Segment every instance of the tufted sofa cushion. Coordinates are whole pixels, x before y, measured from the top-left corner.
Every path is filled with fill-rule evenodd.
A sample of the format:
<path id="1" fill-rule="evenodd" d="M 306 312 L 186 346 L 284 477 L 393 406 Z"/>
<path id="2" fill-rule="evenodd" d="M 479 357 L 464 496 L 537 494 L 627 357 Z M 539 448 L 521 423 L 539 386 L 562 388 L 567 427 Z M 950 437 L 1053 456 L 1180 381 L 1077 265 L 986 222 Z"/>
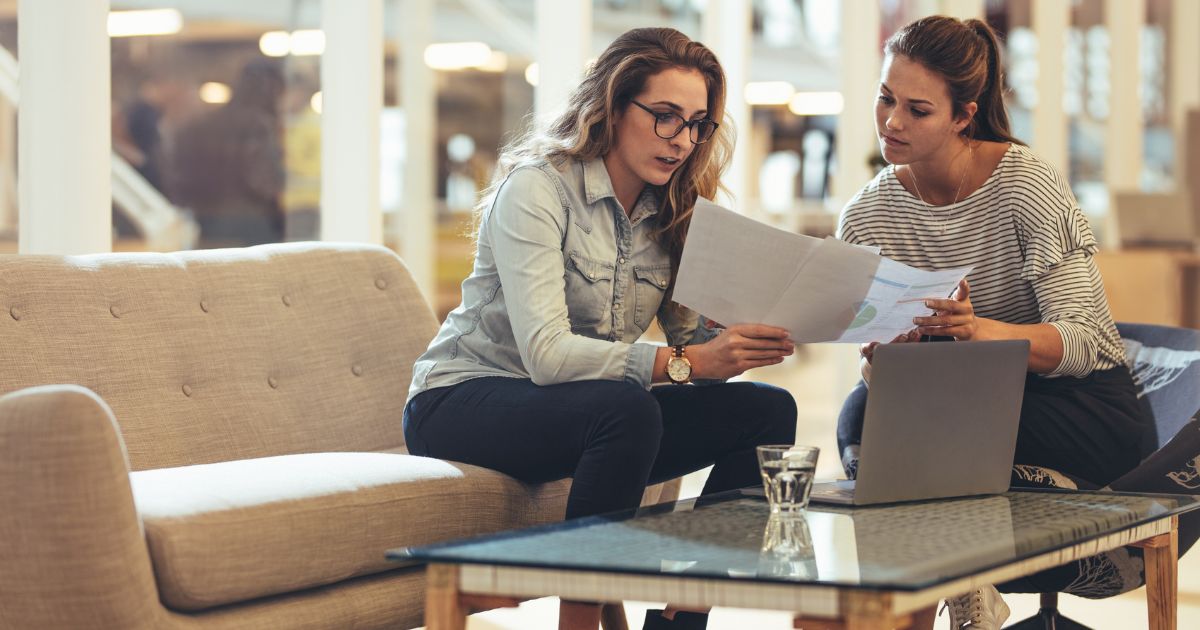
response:
<path id="1" fill-rule="evenodd" d="M 161 599 L 172 609 L 194 611 L 279 593 L 296 591 L 396 568 L 384 556 L 384 550 L 561 520 L 570 481 L 528 486 L 491 470 L 429 458 L 387 453 L 320 453 L 283 456 L 138 472 L 131 475 L 134 498 L 145 525 L 146 534 Z"/>
<path id="2" fill-rule="evenodd" d="M 119 422 L 133 471 L 308 452 L 384 450 L 403 446 L 401 418 L 412 363 L 436 332 L 437 322 L 397 256 L 385 248 L 357 244 L 295 243 L 216 251 L 85 256 L 0 256 L 0 347 L 6 368 L 0 371 L 0 394 L 47 383 L 74 383 L 95 391 L 110 405 Z"/>

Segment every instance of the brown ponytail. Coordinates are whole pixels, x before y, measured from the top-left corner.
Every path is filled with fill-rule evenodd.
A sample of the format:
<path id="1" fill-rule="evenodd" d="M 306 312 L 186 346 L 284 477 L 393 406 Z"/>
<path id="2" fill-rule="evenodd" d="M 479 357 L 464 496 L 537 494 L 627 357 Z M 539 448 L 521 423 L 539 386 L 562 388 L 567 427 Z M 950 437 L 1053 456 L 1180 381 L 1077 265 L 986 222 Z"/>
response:
<path id="1" fill-rule="evenodd" d="M 891 36 L 884 45 L 885 55 L 900 55 L 917 62 L 941 76 L 947 83 L 956 116 L 962 116 L 966 103 L 975 102 L 978 110 L 961 133 L 969 139 L 1025 144 L 1012 135 L 1003 95 L 1004 83 L 999 38 L 989 25 L 978 19 L 962 21 L 948 16 L 929 16 L 910 23 Z"/>

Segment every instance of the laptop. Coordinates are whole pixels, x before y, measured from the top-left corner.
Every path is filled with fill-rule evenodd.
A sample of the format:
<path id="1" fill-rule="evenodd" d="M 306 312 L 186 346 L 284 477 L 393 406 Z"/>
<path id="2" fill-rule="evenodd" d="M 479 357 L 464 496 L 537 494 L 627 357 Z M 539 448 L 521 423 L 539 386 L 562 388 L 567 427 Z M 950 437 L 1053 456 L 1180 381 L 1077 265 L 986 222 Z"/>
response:
<path id="1" fill-rule="evenodd" d="M 1188 194 L 1182 193 L 1115 192 L 1113 208 L 1119 241 L 1123 247 L 1174 247 L 1191 250 L 1197 236 Z"/>
<path id="2" fill-rule="evenodd" d="M 1009 487 L 1029 354 L 1028 340 L 884 344 L 875 348 L 856 480 L 814 484 L 810 501 L 846 505 L 866 505 L 1004 493 Z"/>

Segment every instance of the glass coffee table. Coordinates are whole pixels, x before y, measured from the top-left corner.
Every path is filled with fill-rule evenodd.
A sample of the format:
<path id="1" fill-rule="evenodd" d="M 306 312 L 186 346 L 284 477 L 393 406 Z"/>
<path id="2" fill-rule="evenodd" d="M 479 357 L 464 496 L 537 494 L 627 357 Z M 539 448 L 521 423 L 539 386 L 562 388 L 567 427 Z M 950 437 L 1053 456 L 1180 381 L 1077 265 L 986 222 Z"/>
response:
<path id="1" fill-rule="evenodd" d="M 1013 491 L 1002 495 L 851 509 L 813 505 L 800 517 L 771 518 L 765 500 L 734 492 L 460 541 L 388 552 L 393 561 L 428 563 L 426 623 L 429 630 L 462 630 L 469 612 L 514 605 L 525 599 L 550 596 L 579 601 L 616 602 L 625 600 L 664 601 L 683 608 L 721 606 L 782 610 L 796 613 L 796 628 L 905 628 L 944 598 L 1016 578 L 1125 545 L 1136 544 L 1145 548 L 1149 627 L 1155 630 L 1176 628 L 1177 515 L 1200 506 L 1192 496 L 1054 491 Z"/>

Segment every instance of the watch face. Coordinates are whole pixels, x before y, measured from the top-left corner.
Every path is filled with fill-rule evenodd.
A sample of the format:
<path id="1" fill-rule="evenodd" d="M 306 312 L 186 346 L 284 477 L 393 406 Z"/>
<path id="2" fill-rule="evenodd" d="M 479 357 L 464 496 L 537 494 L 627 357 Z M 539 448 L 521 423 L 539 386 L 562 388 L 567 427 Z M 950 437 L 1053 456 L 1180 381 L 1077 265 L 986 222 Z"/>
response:
<path id="1" fill-rule="evenodd" d="M 686 360 L 676 357 L 671 357 L 667 363 L 667 373 L 670 378 L 675 381 L 686 381 L 690 377 L 691 371 L 691 366 Z"/>

